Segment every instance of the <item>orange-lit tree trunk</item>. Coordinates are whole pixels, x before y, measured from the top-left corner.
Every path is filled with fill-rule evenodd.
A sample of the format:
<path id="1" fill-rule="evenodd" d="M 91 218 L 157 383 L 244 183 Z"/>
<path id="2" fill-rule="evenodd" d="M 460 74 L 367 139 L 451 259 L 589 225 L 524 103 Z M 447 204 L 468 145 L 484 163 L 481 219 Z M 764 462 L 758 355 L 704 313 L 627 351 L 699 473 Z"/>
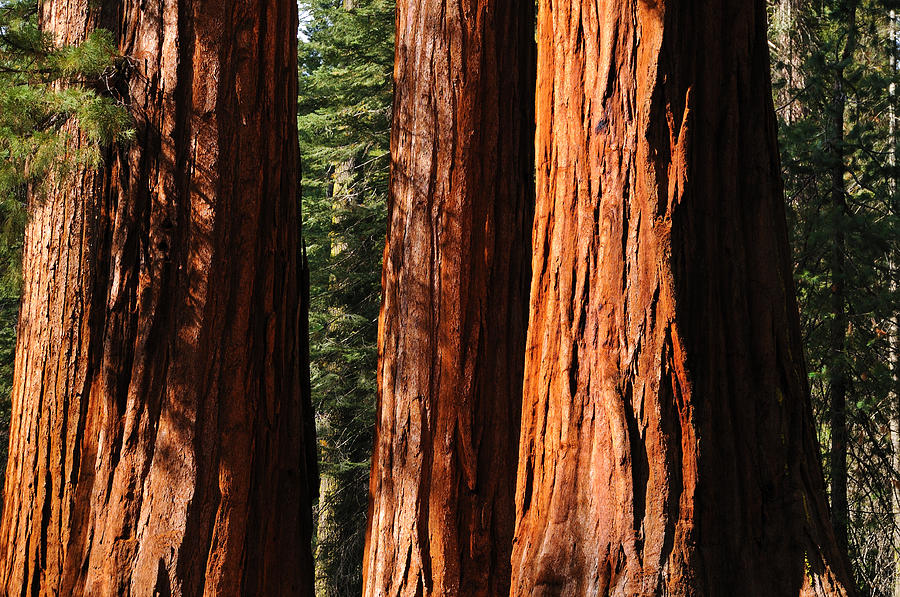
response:
<path id="1" fill-rule="evenodd" d="M 537 179 L 531 316 L 527 343 L 513 566 L 513 595 L 844 595 L 854 592 L 831 527 L 810 409 L 790 266 L 769 74 L 764 1 L 756 0 L 553 2 L 542 0 L 538 22 Z"/>
<path id="2" fill-rule="evenodd" d="M 113 79 L 135 117 L 136 140 L 108 151 L 104 167 L 58 175 L 45 194 L 32 193 L 25 245 L 24 292 L 17 346 L 10 447 L 0 531 L 0 593 L 12 595 L 309 595 L 312 589 L 310 492 L 315 482 L 313 447 L 303 418 L 310 414 L 303 376 L 305 354 L 297 191 L 296 94 L 296 4 L 292 1 L 222 0 L 146 2 L 51 0 L 41 5 L 41 26 L 61 42 L 78 42 L 95 26 L 112 30 L 129 63 L 123 78 Z M 72 121 L 70 151 L 86 142 Z"/>
<path id="3" fill-rule="evenodd" d="M 390 213 L 383 273 L 384 296 L 380 320 L 377 431 L 370 485 L 370 508 L 364 565 L 364 595 L 505 595 L 509 584 L 517 445 L 529 278 L 529 242 L 533 196 L 533 6 L 516 0 L 424 0 L 398 3 Z"/>

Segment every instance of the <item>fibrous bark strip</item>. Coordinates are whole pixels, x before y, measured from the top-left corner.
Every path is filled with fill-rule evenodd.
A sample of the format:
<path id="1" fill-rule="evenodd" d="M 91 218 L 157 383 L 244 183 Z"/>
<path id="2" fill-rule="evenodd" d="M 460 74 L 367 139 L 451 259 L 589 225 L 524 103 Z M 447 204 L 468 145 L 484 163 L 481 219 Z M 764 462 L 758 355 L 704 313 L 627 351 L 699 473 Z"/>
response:
<path id="1" fill-rule="evenodd" d="M 383 273 L 384 298 L 380 317 L 377 432 L 370 484 L 370 510 L 364 570 L 364 595 L 506 595 L 509 579 L 509 559 L 514 518 L 513 503 L 529 275 L 528 241 L 532 215 L 533 6 L 514 0 L 425 0 L 398 3 L 390 212 Z"/>
<path id="2" fill-rule="evenodd" d="M 108 2 L 49 0 L 41 4 L 40 23 L 59 43 L 77 43 L 98 25 L 112 31 L 129 68 L 119 84 L 134 118 L 136 139 L 108 150 L 102 168 L 59 174 L 44 195 L 32 194 L 25 245 L 24 292 L 16 357 L 11 441 L 0 541 L 0 585 L 8 595 L 308 595 L 312 590 L 310 495 L 315 491 L 315 461 L 308 392 L 298 210 L 296 119 L 296 3 L 246 0 Z M 74 121 L 67 124 L 73 152 L 86 141 Z"/>
<path id="3" fill-rule="evenodd" d="M 853 592 L 831 528 L 811 416 L 790 267 L 769 75 L 764 2 L 747 0 L 562 2 L 541 0 L 538 22 L 537 181 L 530 322 L 527 340 L 512 595 L 845 595 Z"/>

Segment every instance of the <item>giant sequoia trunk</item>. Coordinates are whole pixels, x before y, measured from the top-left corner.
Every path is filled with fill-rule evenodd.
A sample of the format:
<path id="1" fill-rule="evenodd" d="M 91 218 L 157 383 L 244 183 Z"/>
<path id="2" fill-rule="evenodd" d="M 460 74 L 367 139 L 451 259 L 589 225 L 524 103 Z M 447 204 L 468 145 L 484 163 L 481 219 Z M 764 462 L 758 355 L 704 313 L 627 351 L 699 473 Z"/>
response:
<path id="1" fill-rule="evenodd" d="M 30 196 L 31 217 L 26 232 L 24 292 L 16 357 L 11 440 L 0 540 L 0 593 L 12 595 L 308 595 L 312 589 L 310 494 L 315 476 L 309 433 L 304 357 L 297 192 L 296 93 L 296 6 L 293 1 L 217 0 L 164 2 L 51 0 L 41 5 L 41 25 L 60 42 L 78 42 L 96 25 L 112 29 L 132 71 L 118 84 L 135 117 L 136 139 L 126 147 L 113 148 L 99 171 L 78 170 L 51 181 L 47 194 Z M 73 122 L 71 152 L 84 142 Z"/>
<path id="2" fill-rule="evenodd" d="M 541 1 L 538 29 L 537 180 L 531 317 L 527 341 L 512 592 L 516 595 L 845 595 L 853 591 L 832 531 L 811 415 L 790 266 L 769 76 L 764 3 L 760 0 L 682 2 L 625 0 L 597 4 Z"/>
<path id="3" fill-rule="evenodd" d="M 370 509 L 364 565 L 364 595 L 505 595 L 509 584 L 514 492 L 529 274 L 528 240 L 532 214 L 533 6 L 518 0 L 429 0 L 398 3 L 390 213 L 383 272 L 384 293 L 379 334 L 377 433 L 370 484 Z"/>

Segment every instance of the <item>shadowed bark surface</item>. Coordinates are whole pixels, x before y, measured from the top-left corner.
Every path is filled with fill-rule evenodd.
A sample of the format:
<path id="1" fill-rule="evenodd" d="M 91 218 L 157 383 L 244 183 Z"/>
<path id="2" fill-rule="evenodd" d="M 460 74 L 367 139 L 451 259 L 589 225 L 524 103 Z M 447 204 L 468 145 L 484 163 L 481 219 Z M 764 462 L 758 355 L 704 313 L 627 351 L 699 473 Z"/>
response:
<path id="1" fill-rule="evenodd" d="M 423 0 L 398 4 L 390 212 L 383 273 L 384 296 L 379 329 L 378 422 L 370 485 L 370 508 L 364 567 L 364 595 L 507 595 L 510 575 L 509 560 L 514 520 L 514 490 L 529 276 L 528 242 L 533 202 L 533 6 L 514 0 Z"/>
<path id="2" fill-rule="evenodd" d="M 16 357 L 11 440 L 0 535 L 0 593 L 12 595 L 311 595 L 312 587 L 310 495 L 315 493 L 315 449 L 311 435 L 305 314 L 297 196 L 296 87 L 296 3 L 241 0 L 114 2 L 54 0 L 41 4 L 41 26 L 61 42 L 77 42 L 98 25 L 112 30 L 130 66 L 118 85 L 135 118 L 136 140 L 107 152 L 105 166 L 96 171 L 77 170 L 51 181 L 46 195 L 32 194 L 25 245 L 24 292 Z M 71 152 L 84 141 L 73 122 Z"/>
<path id="3" fill-rule="evenodd" d="M 512 595 L 565 595 L 845 595 L 854 592 L 831 528 L 810 409 L 789 258 L 768 66 L 764 3 L 760 1 L 647 2 L 638 0 L 590 3 L 542 1 L 538 20 L 537 177 L 531 317 L 527 340 Z"/>

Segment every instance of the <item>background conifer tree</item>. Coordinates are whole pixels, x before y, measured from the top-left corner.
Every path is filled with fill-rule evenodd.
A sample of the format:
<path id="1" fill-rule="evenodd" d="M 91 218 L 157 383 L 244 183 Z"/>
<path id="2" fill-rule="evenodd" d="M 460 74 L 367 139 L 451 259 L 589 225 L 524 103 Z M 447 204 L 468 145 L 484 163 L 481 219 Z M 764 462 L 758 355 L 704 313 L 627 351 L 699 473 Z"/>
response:
<path id="1" fill-rule="evenodd" d="M 300 135 L 303 164 L 303 214 L 311 272 L 311 357 L 313 396 L 317 414 L 321 483 L 317 509 L 316 568 L 318 597 L 354 597 L 362 592 L 362 563 L 368 493 L 369 467 L 374 428 L 377 317 L 380 304 L 381 259 L 385 234 L 392 90 L 394 7 L 393 0 L 301 0 L 302 34 L 300 46 Z"/>
<path id="2" fill-rule="evenodd" d="M 891 163 L 890 85 L 898 80 L 892 61 L 890 10 L 898 4 L 888 0 L 833 0 L 805 3 L 783 0 L 770 3 L 770 39 L 782 161 L 802 328 L 818 432 L 830 492 L 831 510 L 839 536 L 844 531 L 857 583 L 863 594 L 888 595 L 897 576 L 894 562 L 900 545 L 892 513 L 896 508 L 897 469 L 891 429 L 896 437 L 897 398 L 891 367 L 890 335 L 898 310 L 897 294 L 891 285 L 897 269 L 890 263 L 900 241 Z"/>

